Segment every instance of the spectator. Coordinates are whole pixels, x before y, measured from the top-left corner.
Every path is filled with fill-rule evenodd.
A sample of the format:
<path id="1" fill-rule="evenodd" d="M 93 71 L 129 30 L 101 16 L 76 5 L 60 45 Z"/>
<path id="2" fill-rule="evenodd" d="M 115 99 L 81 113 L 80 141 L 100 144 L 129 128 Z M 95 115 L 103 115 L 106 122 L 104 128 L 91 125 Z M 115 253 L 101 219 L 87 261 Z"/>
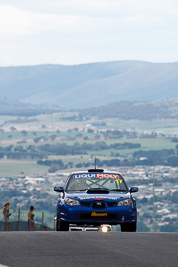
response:
<path id="1" fill-rule="evenodd" d="M 4 217 L 5 226 L 4 227 L 4 231 L 9 231 L 10 229 L 9 215 L 10 217 L 11 215 L 11 213 L 9 211 L 10 202 L 6 202 L 4 205 L 3 211 Z"/>
<path id="2" fill-rule="evenodd" d="M 34 206 L 30 206 L 30 208 L 28 212 L 28 230 L 31 231 L 35 231 L 35 223 L 34 218 L 35 214 L 34 216 L 34 210 L 35 210 Z"/>

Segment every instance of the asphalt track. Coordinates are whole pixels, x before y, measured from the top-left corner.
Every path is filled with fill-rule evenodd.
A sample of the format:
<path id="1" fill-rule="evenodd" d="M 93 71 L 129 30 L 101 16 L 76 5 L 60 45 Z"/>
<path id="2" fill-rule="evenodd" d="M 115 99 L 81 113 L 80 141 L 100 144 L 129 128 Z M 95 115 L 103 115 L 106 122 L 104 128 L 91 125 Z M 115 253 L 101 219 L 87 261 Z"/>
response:
<path id="1" fill-rule="evenodd" d="M 110 232 L 106 233 L 98 232 L 0 232 L 0 264 L 11 267 L 51 267 L 55 266 L 78 267 L 87 267 L 89 266 L 96 267 L 129 266 L 137 266 L 148 267 L 157 266 L 161 267 L 164 266 L 169 267 L 174 266 L 178 266 L 178 233 L 132 233 Z"/>

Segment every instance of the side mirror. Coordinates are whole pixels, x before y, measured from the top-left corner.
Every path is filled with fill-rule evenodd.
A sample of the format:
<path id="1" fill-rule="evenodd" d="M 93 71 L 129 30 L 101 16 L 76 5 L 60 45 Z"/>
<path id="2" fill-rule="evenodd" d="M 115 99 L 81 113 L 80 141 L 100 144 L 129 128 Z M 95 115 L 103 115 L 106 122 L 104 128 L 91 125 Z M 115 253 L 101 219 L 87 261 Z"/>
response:
<path id="1" fill-rule="evenodd" d="M 57 186 L 55 188 L 54 186 L 54 191 L 59 192 L 63 192 L 63 190 L 64 192 L 63 187 Z"/>
<path id="2" fill-rule="evenodd" d="M 138 192 L 138 187 L 131 187 L 130 189 L 130 193 L 133 193 Z"/>

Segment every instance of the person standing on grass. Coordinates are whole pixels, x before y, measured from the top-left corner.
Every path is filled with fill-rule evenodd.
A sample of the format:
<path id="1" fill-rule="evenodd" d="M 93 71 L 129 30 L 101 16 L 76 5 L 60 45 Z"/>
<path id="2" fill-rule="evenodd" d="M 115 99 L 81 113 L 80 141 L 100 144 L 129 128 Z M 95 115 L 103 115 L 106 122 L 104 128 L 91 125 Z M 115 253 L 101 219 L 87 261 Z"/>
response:
<path id="1" fill-rule="evenodd" d="M 4 227 L 4 231 L 9 231 L 10 230 L 10 226 L 9 217 L 11 214 L 9 211 L 10 202 L 6 202 L 4 205 L 3 211 L 4 217 L 5 226 Z"/>
<path id="2" fill-rule="evenodd" d="M 35 223 L 34 218 L 35 214 L 34 216 L 34 210 L 35 210 L 34 206 L 30 206 L 30 208 L 28 212 L 28 230 L 31 231 L 35 231 Z"/>

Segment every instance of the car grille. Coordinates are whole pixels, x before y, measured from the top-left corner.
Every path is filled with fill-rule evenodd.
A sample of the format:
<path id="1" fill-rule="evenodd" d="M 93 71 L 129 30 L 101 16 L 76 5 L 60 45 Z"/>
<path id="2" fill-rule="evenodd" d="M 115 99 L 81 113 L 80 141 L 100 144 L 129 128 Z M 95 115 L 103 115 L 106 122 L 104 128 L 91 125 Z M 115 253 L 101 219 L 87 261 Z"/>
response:
<path id="1" fill-rule="evenodd" d="M 107 202 L 108 207 L 112 207 L 117 206 L 117 202 Z"/>
<path id="2" fill-rule="evenodd" d="M 107 204 L 108 207 L 115 207 L 117 206 L 117 202 L 109 202 L 111 201 L 105 202 L 99 202 L 101 203 L 103 204 L 101 205 L 95 204 L 98 203 L 98 202 L 88 201 L 82 201 L 79 203 L 83 206 L 91 207 L 90 206 L 92 203 L 92 207 L 96 209 L 105 209 Z"/>
<path id="3" fill-rule="evenodd" d="M 92 208 L 97 209 L 106 209 L 106 206 L 104 202 L 94 202 L 92 206 Z"/>
<path id="4" fill-rule="evenodd" d="M 88 206 L 89 207 L 91 203 L 92 202 L 86 201 L 82 201 L 79 203 L 83 206 Z"/>

